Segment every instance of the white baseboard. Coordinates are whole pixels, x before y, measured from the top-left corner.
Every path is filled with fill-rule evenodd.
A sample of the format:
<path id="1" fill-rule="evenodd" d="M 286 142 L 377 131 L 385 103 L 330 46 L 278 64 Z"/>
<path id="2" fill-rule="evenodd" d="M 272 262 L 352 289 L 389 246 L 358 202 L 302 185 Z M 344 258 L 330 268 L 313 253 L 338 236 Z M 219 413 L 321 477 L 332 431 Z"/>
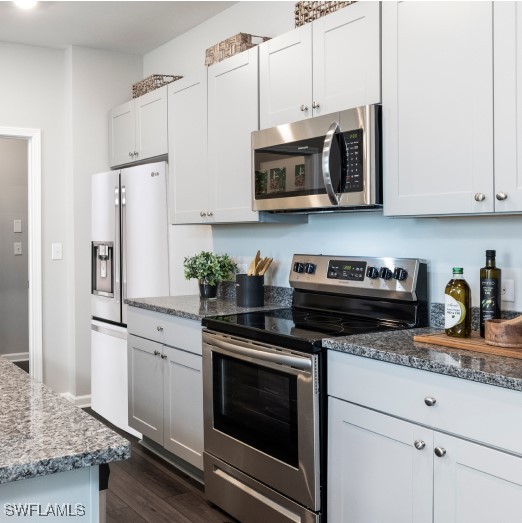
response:
<path id="1" fill-rule="evenodd" d="M 64 393 L 60 393 L 60 395 L 75 405 L 80 408 L 86 408 L 91 406 L 91 395 L 78 396 L 74 396 L 74 395 L 68 392 Z"/>
<path id="2" fill-rule="evenodd" d="M 24 352 L 20 353 L 16 353 L 4 354 L 0 355 L 0 357 L 1 357 L 8 360 L 9 361 L 13 362 L 28 361 L 29 359 L 29 352 Z"/>

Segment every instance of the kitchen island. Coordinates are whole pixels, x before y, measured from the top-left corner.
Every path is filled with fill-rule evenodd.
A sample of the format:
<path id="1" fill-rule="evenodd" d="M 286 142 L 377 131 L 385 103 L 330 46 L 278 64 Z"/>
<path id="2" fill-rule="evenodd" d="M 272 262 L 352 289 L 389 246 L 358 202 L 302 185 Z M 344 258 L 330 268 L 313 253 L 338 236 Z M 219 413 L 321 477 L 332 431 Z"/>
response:
<path id="1" fill-rule="evenodd" d="M 46 521 L 76 521 L 99 522 L 99 466 L 108 463 L 130 458 L 130 443 L 89 415 L 8 361 L 0 358 L 0 520 L 4 521 L 11 517 L 21 521 L 34 521 L 42 518 Z"/>

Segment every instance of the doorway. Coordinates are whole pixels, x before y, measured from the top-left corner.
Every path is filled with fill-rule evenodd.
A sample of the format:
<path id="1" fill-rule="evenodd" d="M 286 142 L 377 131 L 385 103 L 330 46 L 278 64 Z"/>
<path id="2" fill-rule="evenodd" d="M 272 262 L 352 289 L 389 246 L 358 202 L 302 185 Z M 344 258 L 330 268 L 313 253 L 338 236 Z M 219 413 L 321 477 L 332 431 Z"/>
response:
<path id="1" fill-rule="evenodd" d="M 26 186 L 26 211 L 25 226 L 23 218 L 12 215 L 9 219 L 2 215 L 2 229 L 13 231 L 11 235 L 6 235 L 3 243 L 12 253 L 12 259 L 22 259 L 21 262 L 13 262 L 14 269 L 20 269 L 22 265 L 26 265 L 25 280 L 28 285 L 22 299 L 20 290 L 12 291 L 16 297 L 16 308 L 21 300 L 25 299 L 27 315 L 20 319 L 19 328 L 25 323 L 26 336 L 9 336 L 16 347 L 27 347 L 30 371 L 30 375 L 39 381 L 43 381 L 42 342 L 42 295 L 41 224 L 41 133 L 39 129 L 31 129 L 0 127 L 0 144 L 8 146 L 13 145 L 23 148 L 26 159 L 27 174 L 25 188 Z M 25 351 L 12 353 L 13 349 L 4 348 L 12 354 L 18 354 Z M 19 281 L 21 272 L 20 270 L 16 277 Z M 18 253 L 21 249 L 21 254 L 15 254 L 15 248 Z M 13 232 L 19 229 L 23 232 Z"/>

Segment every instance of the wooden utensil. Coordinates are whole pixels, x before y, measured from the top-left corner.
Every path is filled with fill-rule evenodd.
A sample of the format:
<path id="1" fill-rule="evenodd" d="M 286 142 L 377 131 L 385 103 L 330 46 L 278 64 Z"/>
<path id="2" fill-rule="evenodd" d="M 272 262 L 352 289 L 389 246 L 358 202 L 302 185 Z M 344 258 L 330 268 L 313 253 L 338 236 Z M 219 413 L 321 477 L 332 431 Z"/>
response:
<path id="1" fill-rule="evenodd" d="M 247 274 L 248 276 L 252 276 L 254 274 L 255 266 L 255 259 L 253 259 L 248 269 Z"/>
<path id="2" fill-rule="evenodd" d="M 273 260 L 273 258 L 265 258 L 265 260 L 259 272 L 259 276 L 263 276 L 271 264 Z"/>

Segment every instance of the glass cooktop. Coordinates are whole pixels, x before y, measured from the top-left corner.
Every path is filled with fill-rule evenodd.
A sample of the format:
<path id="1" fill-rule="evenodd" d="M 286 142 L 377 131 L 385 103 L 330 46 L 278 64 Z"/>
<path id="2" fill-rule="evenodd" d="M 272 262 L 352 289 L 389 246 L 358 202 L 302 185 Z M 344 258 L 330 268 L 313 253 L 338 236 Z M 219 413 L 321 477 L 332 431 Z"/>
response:
<path id="1" fill-rule="evenodd" d="M 341 315 L 321 313 L 320 311 L 314 311 L 288 308 L 269 311 L 254 312 L 205 318 L 202 324 L 210 329 L 269 343 L 302 350 L 319 349 L 323 338 L 352 335 L 401 328 L 400 325 L 373 320 Z"/>

